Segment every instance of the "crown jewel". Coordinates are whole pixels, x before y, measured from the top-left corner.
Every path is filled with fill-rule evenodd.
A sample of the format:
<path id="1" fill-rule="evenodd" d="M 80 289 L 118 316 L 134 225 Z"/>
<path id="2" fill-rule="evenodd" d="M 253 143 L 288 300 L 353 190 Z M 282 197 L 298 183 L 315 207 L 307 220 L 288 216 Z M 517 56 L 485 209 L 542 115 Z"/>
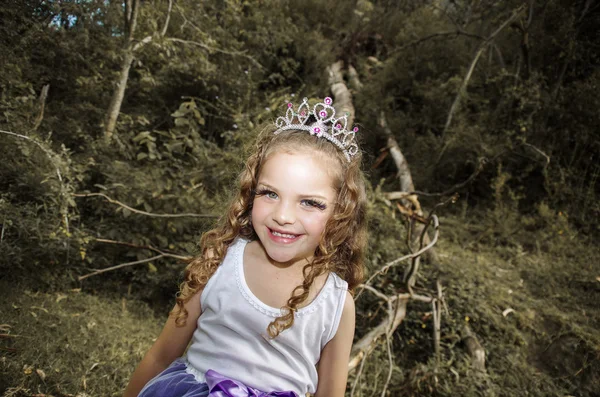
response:
<path id="1" fill-rule="evenodd" d="M 315 135 L 326 139 L 335 145 L 342 151 L 349 162 L 351 161 L 351 157 L 357 154 L 359 149 L 355 141 L 355 135 L 358 131 L 358 126 L 349 131 L 346 129 L 348 122 L 346 114 L 336 119 L 331 97 L 326 97 L 323 102 L 316 103 L 311 111 L 308 103 L 308 99 L 305 97 L 295 112 L 292 102 L 287 104 L 287 108 L 286 115 L 278 117 L 275 122 L 277 129 L 274 134 L 287 130 L 297 130 L 308 131 L 311 135 Z"/>

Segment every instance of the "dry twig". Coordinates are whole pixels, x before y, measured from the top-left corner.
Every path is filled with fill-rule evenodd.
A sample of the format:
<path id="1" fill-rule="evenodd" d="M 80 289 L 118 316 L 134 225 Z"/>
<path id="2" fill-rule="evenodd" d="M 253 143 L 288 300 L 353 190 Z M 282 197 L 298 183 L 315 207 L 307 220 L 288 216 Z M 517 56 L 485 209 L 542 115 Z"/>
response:
<path id="1" fill-rule="evenodd" d="M 146 249 L 156 252 L 165 256 L 170 257 L 184 261 L 190 260 L 192 258 L 188 256 L 184 256 L 173 254 L 163 251 L 151 246 L 138 245 L 136 244 L 126 242 L 111 240 L 98 238 L 94 241 L 101 243 L 120 245 L 131 247 L 133 248 Z"/>
<path id="2" fill-rule="evenodd" d="M 88 274 L 78 277 L 78 281 L 81 281 L 89 277 L 107 272 L 125 267 L 131 266 L 144 263 L 151 262 L 167 256 L 162 254 L 153 257 L 131 262 L 121 264 L 104 269 L 100 269 Z"/>
<path id="3" fill-rule="evenodd" d="M 160 254 L 150 258 L 149 258 L 132 262 L 125 263 L 103 269 L 100 269 L 82 276 L 78 277 L 79 282 L 86 278 L 114 270 L 139 264 L 150 262 L 161 258 L 166 257 L 177 259 L 183 261 L 187 261 L 192 258 L 188 256 L 183 256 L 162 251 L 154 247 L 148 246 L 142 246 L 131 243 L 124 242 L 104 239 L 96 239 L 97 242 L 127 246 L 135 248 L 139 248 L 151 250 Z"/>
<path id="4" fill-rule="evenodd" d="M 186 217 L 209 218 L 217 218 L 217 215 L 207 214 L 186 213 L 178 214 L 157 214 L 135 209 L 117 200 L 113 199 L 106 195 L 102 193 L 87 193 L 85 194 L 71 194 L 75 197 L 103 197 L 107 201 L 113 204 L 115 204 L 128 210 L 135 213 L 151 217 L 166 218 L 179 218 Z"/>
<path id="5" fill-rule="evenodd" d="M 370 284 L 373 279 L 378 275 L 386 273 L 388 269 L 406 260 L 414 258 L 422 254 L 433 247 L 436 243 L 438 239 L 439 235 L 439 221 L 437 216 L 433 215 L 432 218 L 435 230 L 433 239 L 430 243 L 416 252 L 396 259 L 387 263 L 380 269 L 371 276 L 365 283 L 366 285 Z M 357 299 L 360 295 L 360 292 L 357 296 Z"/>

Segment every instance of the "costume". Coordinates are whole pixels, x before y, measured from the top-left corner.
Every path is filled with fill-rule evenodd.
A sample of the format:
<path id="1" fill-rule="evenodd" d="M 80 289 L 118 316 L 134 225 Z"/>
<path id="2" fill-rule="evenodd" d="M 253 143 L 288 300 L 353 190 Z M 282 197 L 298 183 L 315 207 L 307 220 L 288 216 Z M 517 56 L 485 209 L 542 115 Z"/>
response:
<path id="1" fill-rule="evenodd" d="M 269 323 L 282 314 L 281 310 L 266 305 L 253 295 L 245 281 L 243 255 L 247 240 L 238 237 L 230 246 L 222 263 L 207 284 L 201 295 L 202 313 L 198 320 L 198 325 L 185 358 L 179 359 L 145 386 L 139 396 L 146 397 L 158 395 L 168 397 L 204 397 L 209 395 L 208 390 L 220 375 L 240 382 L 251 390 L 248 396 L 293 396 L 293 394 L 280 394 L 292 391 L 303 397 L 306 392 L 315 393 L 318 381 L 316 368 L 322 348 L 336 335 L 346 297 L 347 283 L 334 273 L 330 273 L 322 289 L 312 302 L 295 313 L 294 325 L 274 338 L 269 338 L 266 330 Z M 179 394 L 159 388 L 168 382 L 174 382 L 170 389 L 188 388 L 187 394 Z M 151 389 L 162 390 L 162 394 L 154 394 Z M 261 391 L 272 391 L 268 394 L 257 394 Z"/>

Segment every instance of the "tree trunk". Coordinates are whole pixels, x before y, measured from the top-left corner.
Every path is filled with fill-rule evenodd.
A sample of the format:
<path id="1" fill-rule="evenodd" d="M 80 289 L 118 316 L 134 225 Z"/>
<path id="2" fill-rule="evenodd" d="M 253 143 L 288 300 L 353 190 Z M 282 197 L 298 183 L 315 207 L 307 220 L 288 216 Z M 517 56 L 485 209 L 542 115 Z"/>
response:
<path id="1" fill-rule="evenodd" d="M 111 139 L 115 129 L 117 120 L 121 107 L 129 75 L 130 68 L 134 58 L 132 50 L 126 50 L 121 66 L 121 70 L 118 82 L 113 93 L 106 117 L 104 134 L 106 141 Z"/>

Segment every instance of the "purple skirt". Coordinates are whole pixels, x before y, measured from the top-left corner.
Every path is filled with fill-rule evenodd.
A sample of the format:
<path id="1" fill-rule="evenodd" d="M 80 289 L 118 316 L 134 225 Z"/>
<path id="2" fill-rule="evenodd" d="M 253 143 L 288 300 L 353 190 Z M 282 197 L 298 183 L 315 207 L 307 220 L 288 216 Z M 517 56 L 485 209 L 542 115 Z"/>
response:
<path id="1" fill-rule="evenodd" d="M 210 370 L 205 374 L 206 382 L 198 382 L 192 373 L 187 372 L 187 366 L 185 358 L 178 358 L 166 369 L 148 382 L 141 391 L 138 397 L 299 397 L 294 391 L 270 392 L 265 392 L 249 387 L 238 381 L 226 377 L 214 371 Z"/>
<path id="2" fill-rule="evenodd" d="M 186 364 L 184 358 L 178 358 L 166 369 L 148 382 L 137 397 L 207 397 L 209 394 L 209 388 L 207 384 L 198 382 L 192 374 L 186 372 Z"/>

